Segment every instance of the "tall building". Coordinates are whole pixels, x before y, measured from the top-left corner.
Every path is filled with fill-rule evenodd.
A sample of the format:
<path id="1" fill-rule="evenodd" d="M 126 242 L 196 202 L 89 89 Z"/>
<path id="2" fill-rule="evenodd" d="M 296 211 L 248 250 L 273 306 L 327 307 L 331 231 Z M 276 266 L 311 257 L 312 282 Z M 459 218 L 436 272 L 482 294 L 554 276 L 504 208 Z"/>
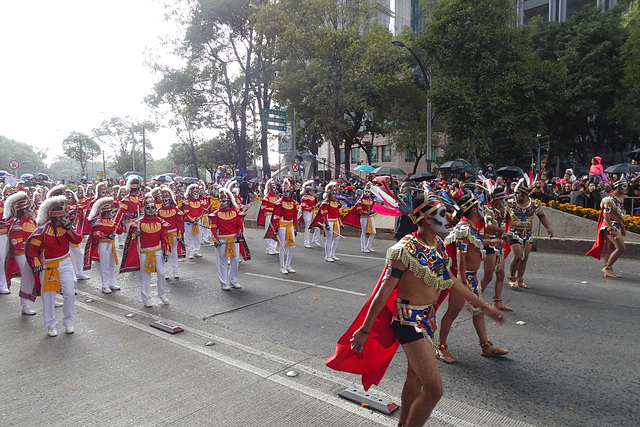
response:
<path id="1" fill-rule="evenodd" d="M 567 19 L 587 5 L 591 5 L 600 7 L 604 10 L 611 8 L 617 3 L 617 0 L 519 0 L 517 5 L 519 20 L 521 25 L 530 22 L 535 16 L 541 16 L 544 21 L 561 22 Z"/>

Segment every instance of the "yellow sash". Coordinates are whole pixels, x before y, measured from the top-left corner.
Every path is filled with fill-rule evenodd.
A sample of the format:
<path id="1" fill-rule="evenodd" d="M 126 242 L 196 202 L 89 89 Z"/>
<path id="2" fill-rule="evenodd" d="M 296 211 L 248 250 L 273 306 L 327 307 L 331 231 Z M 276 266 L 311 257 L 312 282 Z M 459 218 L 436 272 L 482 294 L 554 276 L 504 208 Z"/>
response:
<path id="1" fill-rule="evenodd" d="M 333 232 L 334 236 L 339 237 L 340 235 L 339 231 L 340 229 L 339 227 L 340 223 L 339 219 L 327 219 L 328 222 L 333 224 Z"/>
<path id="2" fill-rule="evenodd" d="M 371 216 L 367 216 L 366 233 L 368 234 L 372 234 L 373 232 L 373 225 L 371 219 L 372 218 Z"/>
<path id="3" fill-rule="evenodd" d="M 141 250 L 141 254 L 146 254 L 146 260 L 143 271 L 149 273 L 157 272 L 156 271 L 155 256 L 155 252 L 156 252 L 161 249 L 159 248 L 155 248 L 153 249 L 145 250 Z"/>
<path id="4" fill-rule="evenodd" d="M 111 239 L 111 245 L 114 258 L 115 265 L 117 266 L 119 263 L 117 254 L 116 249 L 115 243 L 115 239 Z"/>
<path id="5" fill-rule="evenodd" d="M 199 234 L 199 230 L 198 223 L 196 222 L 194 222 L 192 228 L 192 234 Z"/>
<path id="6" fill-rule="evenodd" d="M 289 247 L 291 246 L 295 246 L 295 242 L 293 230 L 293 221 L 285 221 L 281 220 L 280 222 L 280 226 L 285 228 L 285 246 Z"/>
<path id="7" fill-rule="evenodd" d="M 227 258 L 231 258 L 236 257 L 235 244 L 235 236 L 231 236 L 227 237 L 221 237 L 221 239 L 226 240 L 226 256 Z"/>
<path id="8" fill-rule="evenodd" d="M 63 257 L 58 259 L 45 261 L 44 280 L 42 284 L 42 292 L 56 291 L 60 291 L 59 270 L 59 266 L 60 262 L 68 258 L 70 254 L 68 254 Z"/>
<path id="9" fill-rule="evenodd" d="M 168 232 L 168 236 L 169 246 L 172 247 L 173 247 L 174 243 L 174 238 L 178 237 L 177 236 L 177 230 L 173 230 Z"/>

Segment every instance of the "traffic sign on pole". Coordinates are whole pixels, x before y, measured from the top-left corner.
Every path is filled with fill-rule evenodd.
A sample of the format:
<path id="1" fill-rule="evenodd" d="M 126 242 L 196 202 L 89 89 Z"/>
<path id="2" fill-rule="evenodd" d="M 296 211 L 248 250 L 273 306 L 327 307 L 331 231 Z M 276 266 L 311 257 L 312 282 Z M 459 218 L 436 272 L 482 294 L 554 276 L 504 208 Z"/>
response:
<path id="1" fill-rule="evenodd" d="M 19 168 L 19 162 L 16 160 L 11 160 L 9 163 L 9 167 L 14 170 Z"/>
<path id="2" fill-rule="evenodd" d="M 281 131 L 286 131 L 286 126 L 269 125 L 268 123 L 263 126 L 267 129 L 269 129 Z"/>
<path id="3" fill-rule="evenodd" d="M 297 172 L 299 171 L 299 167 L 298 163 L 294 162 L 293 161 L 291 168 L 293 172 Z"/>
<path id="4" fill-rule="evenodd" d="M 263 113 L 266 115 L 273 115 L 282 116 L 286 116 L 286 112 L 284 111 L 272 109 L 263 109 Z"/>
<path id="5" fill-rule="evenodd" d="M 172 167 L 171 169 L 171 173 L 173 173 L 177 175 L 179 173 L 179 169 L 176 167 Z"/>

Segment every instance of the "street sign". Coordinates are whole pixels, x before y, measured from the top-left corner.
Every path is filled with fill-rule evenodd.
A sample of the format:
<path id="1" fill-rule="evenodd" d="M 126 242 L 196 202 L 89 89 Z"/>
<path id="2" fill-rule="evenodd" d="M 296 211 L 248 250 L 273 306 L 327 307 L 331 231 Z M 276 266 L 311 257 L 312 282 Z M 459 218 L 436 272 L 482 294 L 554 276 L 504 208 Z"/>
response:
<path id="1" fill-rule="evenodd" d="M 299 167 L 298 163 L 294 162 L 293 161 L 291 168 L 293 172 L 297 172 L 299 171 Z"/>
<path id="2" fill-rule="evenodd" d="M 263 120 L 269 122 L 286 124 L 286 119 L 277 117 L 273 117 L 263 116 Z"/>
<path id="3" fill-rule="evenodd" d="M 105 175 L 104 171 L 98 171 L 98 176 L 101 178 L 103 178 Z"/>
<path id="4" fill-rule="evenodd" d="M 176 167 L 172 167 L 171 169 L 171 173 L 177 174 L 179 173 L 179 169 Z"/>
<path id="5" fill-rule="evenodd" d="M 9 167 L 14 170 L 19 168 L 19 162 L 16 160 L 11 160 L 9 163 Z"/>
<path id="6" fill-rule="evenodd" d="M 282 131 L 286 131 L 286 126 L 269 125 L 268 123 L 263 126 L 267 129 Z"/>
<path id="7" fill-rule="evenodd" d="M 286 112 L 284 111 L 272 109 L 263 109 L 263 114 L 268 115 L 286 116 Z"/>

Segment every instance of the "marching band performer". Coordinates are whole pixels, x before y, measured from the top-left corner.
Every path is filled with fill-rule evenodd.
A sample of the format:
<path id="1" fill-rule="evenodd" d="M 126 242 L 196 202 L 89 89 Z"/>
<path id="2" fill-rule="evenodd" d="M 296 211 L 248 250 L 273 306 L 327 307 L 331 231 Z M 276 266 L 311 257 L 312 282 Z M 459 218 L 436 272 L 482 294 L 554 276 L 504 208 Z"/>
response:
<path id="1" fill-rule="evenodd" d="M 8 231 L 10 226 L 9 222 L 0 221 L 0 265 L 4 270 L 5 266 L 5 262 L 7 255 L 9 242 Z M 11 186 L 5 185 L 2 190 L 2 196 L 0 199 L 0 218 L 3 218 L 5 207 L 5 201 L 12 193 Z M 0 274 L 0 294 L 2 295 L 11 293 L 7 285 L 7 279 L 4 273 Z"/>
<path id="2" fill-rule="evenodd" d="M 276 182 L 271 178 L 266 182 L 264 197 L 261 203 L 258 221 L 259 226 L 263 225 L 268 232 L 271 227 L 272 216 L 275 203 L 279 198 L 277 186 Z M 266 239 L 266 250 L 267 254 L 272 255 L 279 254 L 277 245 L 277 242 L 271 239 Z"/>
<path id="3" fill-rule="evenodd" d="M 69 217 L 66 195 L 60 195 L 47 198 L 41 206 L 37 219 L 38 227 L 30 237 L 26 246 L 26 257 L 35 277 L 36 293 L 42 295 L 44 321 L 49 337 L 57 336 L 57 326 L 58 322 L 55 315 L 55 297 L 57 292 L 62 292 L 64 302 L 63 309 L 63 325 L 67 334 L 74 334 L 73 319 L 73 310 L 75 301 L 74 278 L 73 268 L 69 253 L 70 247 L 81 243 L 83 237 L 75 231 Z"/>
<path id="4" fill-rule="evenodd" d="M 335 190 L 336 192 L 339 183 L 332 181 L 325 186 L 324 201 L 319 205 L 319 210 L 312 224 L 313 227 L 323 227 L 325 231 L 325 262 L 332 262 L 340 260 L 335 254 L 337 249 L 340 238 L 340 228 L 342 225 L 342 221 L 340 213 L 340 204 L 337 200 Z"/>
<path id="5" fill-rule="evenodd" d="M 279 251 L 280 269 L 282 274 L 295 273 L 295 271 L 291 266 L 292 256 L 295 249 L 295 238 L 297 233 L 299 204 L 292 198 L 292 194 L 293 190 L 292 185 L 288 179 L 284 179 L 282 190 L 282 197 L 275 203 L 271 221 L 271 226 L 272 232 L 277 233 L 277 240 L 279 243 Z"/>
<path id="6" fill-rule="evenodd" d="M 74 231 L 78 233 L 82 236 L 82 229 L 81 225 L 84 224 L 84 220 L 85 216 L 83 211 L 74 192 L 68 189 L 66 189 L 64 194 L 67 199 L 69 214 L 69 219 Z M 83 252 L 79 244 L 71 243 L 70 252 L 71 260 L 76 280 L 88 280 L 89 276 L 84 273 L 83 266 Z"/>
<path id="7" fill-rule="evenodd" d="M 184 227 L 184 215 L 182 211 L 178 209 L 173 191 L 168 187 L 161 187 L 162 206 L 158 210 L 158 214 L 160 218 L 169 224 L 167 232 L 169 251 L 168 255 L 171 261 L 174 279 L 179 279 L 178 262 L 179 252 L 178 248 L 183 243 Z M 169 258 L 165 263 L 165 273 L 168 277 L 169 271 Z"/>
<path id="8" fill-rule="evenodd" d="M 135 219 L 137 219 L 141 212 L 143 207 L 143 200 L 140 195 L 140 180 L 132 176 L 127 179 L 126 190 L 130 193 L 121 200 L 119 209 L 116 216 L 116 222 L 120 223 L 124 219 L 124 231 L 118 238 L 119 246 L 123 246 L 125 238 L 130 226 Z"/>
<path id="9" fill-rule="evenodd" d="M 305 248 L 311 248 L 310 243 L 314 243 L 318 246 L 320 246 L 319 239 L 320 229 L 316 227 L 313 228 L 313 234 L 311 238 L 310 226 L 313 220 L 313 210 L 316 205 L 316 200 L 314 195 L 309 191 L 314 185 L 314 180 L 309 180 L 304 182 L 301 191 L 300 209 L 299 213 L 302 217 L 305 225 L 304 238 L 304 242 Z"/>
<path id="10" fill-rule="evenodd" d="M 96 221 L 92 224 L 90 235 L 85 247 L 84 264 L 84 270 L 90 270 L 93 259 L 99 261 L 102 283 L 102 293 L 109 294 L 116 290 L 120 290 L 120 288 L 115 282 L 115 268 L 118 263 L 118 259 L 114 240 L 117 234 L 122 234 L 124 231 L 124 226 L 113 219 L 114 213 L 112 197 L 103 197 L 93 204 L 93 207 L 88 217 L 89 222 Z"/>
<path id="11" fill-rule="evenodd" d="M 363 194 L 358 200 L 352 209 L 359 220 L 359 227 L 361 231 L 361 251 L 365 253 L 374 252 L 376 251 L 371 246 L 376 234 L 376 230 L 374 218 L 376 214 L 372 209 L 375 202 L 374 202 L 370 188 L 371 188 L 372 183 L 367 183 L 364 189 Z"/>
<path id="12" fill-rule="evenodd" d="M 21 277 L 19 294 L 21 304 L 22 314 L 29 315 L 35 315 L 37 312 L 30 307 L 29 301 L 35 301 L 36 296 L 34 287 L 35 281 L 33 273 L 27 262 L 25 255 L 25 245 L 27 240 L 36 227 L 33 218 L 33 210 L 30 204 L 28 194 L 22 191 L 20 191 L 10 196 L 6 201 L 3 214 L 4 222 L 10 222 L 8 231 L 9 241 L 9 248 L 5 268 L 6 280 L 9 287 L 11 278 Z"/>
<path id="13" fill-rule="evenodd" d="M 232 193 L 227 188 L 221 188 L 219 195 L 220 207 L 208 216 L 211 228 L 212 238 L 216 247 L 217 257 L 217 267 L 219 280 L 222 290 L 229 291 L 232 287 L 238 289 L 242 288 L 237 279 L 240 252 L 239 241 L 243 227 L 243 219 L 238 210 L 238 206 Z"/>
<path id="14" fill-rule="evenodd" d="M 184 231 L 184 236 L 186 247 L 187 257 L 190 259 L 203 257 L 200 253 L 201 239 L 199 226 L 199 222 L 205 210 L 200 200 L 200 191 L 197 184 L 190 184 L 185 191 L 185 199 L 182 205 L 182 210 L 184 213 L 185 224 Z"/>
<path id="15" fill-rule="evenodd" d="M 139 266 L 141 270 L 141 296 L 143 304 L 148 308 L 152 307 L 150 283 L 151 281 L 151 274 L 155 272 L 157 276 L 157 286 L 158 296 L 163 304 L 170 304 L 166 294 L 165 283 L 165 264 L 168 260 L 168 231 L 170 224 L 158 217 L 155 202 L 153 198 L 150 197 L 144 200 L 144 216 L 137 222 L 133 224 L 137 229 L 134 236 L 139 238 Z M 130 246 L 130 250 L 133 252 L 134 248 Z M 135 252 L 137 256 L 137 250 Z"/>

